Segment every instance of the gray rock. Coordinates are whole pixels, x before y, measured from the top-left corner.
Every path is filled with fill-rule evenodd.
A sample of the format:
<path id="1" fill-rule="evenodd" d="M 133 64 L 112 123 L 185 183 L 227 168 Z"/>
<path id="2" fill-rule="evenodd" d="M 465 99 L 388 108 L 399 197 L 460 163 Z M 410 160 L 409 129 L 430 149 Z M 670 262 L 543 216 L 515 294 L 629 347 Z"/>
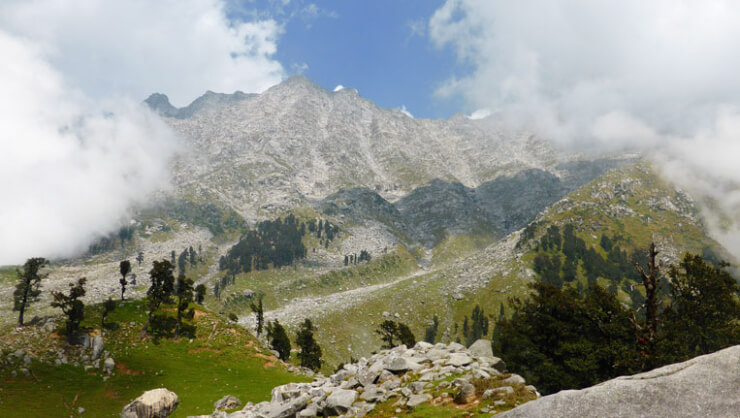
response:
<path id="1" fill-rule="evenodd" d="M 381 373 L 378 371 L 371 371 L 367 370 L 369 371 L 362 372 L 356 376 L 360 384 L 365 387 L 378 383 Z"/>
<path id="2" fill-rule="evenodd" d="M 519 375 L 517 374 L 512 374 L 509 377 L 502 380 L 503 383 L 512 384 L 525 384 L 525 379 Z"/>
<path id="3" fill-rule="evenodd" d="M 98 335 L 93 338 L 91 343 L 92 347 L 92 359 L 95 360 L 99 359 L 104 349 L 104 343 L 103 339 L 101 335 Z"/>
<path id="4" fill-rule="evenodd" d="M 406 403 L 406 406 L 410 408 L 414 408 L 425 403 L 429 402 L 432 398 L 432 396 L 428 394 L 415 394 L 410 397 Z"/>
<path id="5" fill-rule="evenodd" d="M 229 410 L 238 408 L 242 405 L 241 401 L 237 398 L 231 395 L 227 395 L 214 403 L 214 408 L 217 410 Z"/>
<path id="6" fill-rule="evenodd" d="M 413 382 L 408 385 L 408 387 L 413 393 L 418 394 L 422 393 L 426 385 L 426 383 L 418 381 L 417 382 Z"/>
<path id="7" fill-rule="evenodd" d="M 113 372 L 115 367 L 115 362 L 112 358 L 108 357 L 104 362 L 104 372 L 109 374 Z"/>
<path id="8" fill-rule="evenodd" d="M 514 393 L 514 389 L 510 386 L 497 387 L 497 388 L 488 389 L 482 394 L 482 399 L 491 399 L 506 396 Z"/>
<path id="9" fill-rule="evenodd" d="M 482 339 L 479 339 L 472 344 L 468 349 L 468 350 L 473 356 L 487 358 L 494 358 L 493 353 L 491 345 L 491 341 Z"/>
<path id="10" fill-rule="evenodd" d="M 447 364 L 457 367 L 464 366 L 469 364 L 473 362 L 472 358 L 466 354 L 462 353 L 453 353 L 447 361 Z"/>
<path id="11" fill-rule="evenodd" d="M 429 360 L 434 361 L 441 359 L 447 356 L 448 352 L 444 350 L 437 348 L 433 348 L 429 350 L 428 350 L 426 354 L 426 356 Z"/>
<path id="12" fill-rule="evenodd" d="M 453 342 L 448 345 L 448 350 L 453 351 L 462 351 L 466 349 L 464 345 L 454 342 Z"/>
<path id="13" fill-rule="evenodd" d="M 325 416 L 333 416 L 345 414 L 350 408 L 357 398 L 357 392 L 353 390 L 347 390 L 337 389 L 326 398 L 326 405 L 323 412 Z"/>
<path id="14" fill-rule="evenodd" d="M 279 404 L 274 408 L 270 412 L 267 416 L 270 418 L 291 418 L 296 416 L 296 414 L 307 406 L 309 398 L 307 395 L 302 395 L 298 397 L 293 399 L 286 404 Z"/>
<path id="15" fill-rule="evenodd" d="M 313 404 L 311 404 L 306 407 L 306 408 L 299 412 L 298 416 L 301 417 L 314 417 L 318 416 L 318 409 L 317 405 Z"/>
<path id="16" fill-rule="evenodd" d="M 737 417 L 740 410 L 740 344 L 714 353 L 694 358 L 685 362 L 666 366 L 641 374 L 616 378 L 592 387 L 580 390 L 567 390 L 529 402 L 501 415 L 503 417 L 642 417 L 646 416 L 678 418 L 687 417 Z"/>
<path id="17" fill-rule="evenodd" d="M 371 386 L 366 388 L 360 396 L 360 398 L 368 402 L 377 403 L 385 401 L 386 397 L 386 391 L 383 389 L 375 386 Z"/>
<path id="18" fill-rule="evenodd" d="M 461 384 L 461 388 L 454 398 L 454 403 L 461 405 L 467 404 L 471 402 L 475 399 L 475 387 L 470 383 L 464 380 Z"/>
<path id="19" fill-rule="evenodd" d="M 418 370 L 422 368 L 422 366 L 415 362 L 413 359 L 405 357 L 394 357 L 386 362 L 385 369 L 391 372 L 396 373 L 402 373 L 411 370 Z"/>
<path id="20" fill-rule="evenodd" d="M 124 407 L 120 418 L 163 418 L 167 417 L 174 412 L 178 405 L 179 401 L 176 394 L 164 388 L 158 388 L 146 392 L 129 404 Z"/>

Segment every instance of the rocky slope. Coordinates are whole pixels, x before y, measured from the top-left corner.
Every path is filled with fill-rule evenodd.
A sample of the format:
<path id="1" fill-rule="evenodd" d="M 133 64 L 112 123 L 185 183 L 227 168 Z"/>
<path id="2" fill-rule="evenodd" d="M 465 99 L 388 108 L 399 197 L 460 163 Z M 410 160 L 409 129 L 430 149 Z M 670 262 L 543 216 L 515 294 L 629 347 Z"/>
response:
<path id="1" fill-rule="evenodd" d="M 436 415 L 443 415 L 458 408 L 466 411 L 482 413 L 499 412 L 540 396 L 533 386 L 527 386 L 520 376 L 507 373 L 503 362 L 492 354 L 490 341 L 479 340 L 468 349 L 459 344 L 431 344 L 420 342 L 410 349 L 403 345 L 361 359 L 355 363 L 347 364 L 329 377 L 318 377 L 309 383 L 293 383 L 276 387 L 272 391 L 271 400 L 255 404 L 249 403 L 239 411 L 228 413 L 218 409 L 222 402 L 216 402 L 217 410 L 209 416 L 223 418 L 272 418 L 334 416 L 358 417 L 368 415 L 377 407 L 391 407 L 398 414 L 403 414 L 422 407 L 436 407 Z M 229 405 L 239 407 L 238 399 Z"/>

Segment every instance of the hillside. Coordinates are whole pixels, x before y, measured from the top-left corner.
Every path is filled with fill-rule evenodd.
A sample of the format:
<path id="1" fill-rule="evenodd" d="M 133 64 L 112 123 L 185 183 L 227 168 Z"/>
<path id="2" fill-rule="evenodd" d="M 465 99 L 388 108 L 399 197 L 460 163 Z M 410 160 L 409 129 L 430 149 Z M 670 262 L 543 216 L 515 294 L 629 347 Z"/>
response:
<path id="1" fill-rule="evenodd" d="M 146 316 L 142 301 L 117 302 L 117 308 L 108 317 L 105 329 L 100 327 L 102 307 L 98 306 L 87 307 L 85 320 L 82 324 L 92 338 L 101 335 L 104 348 L 99 359 L 93 359 L 94 345 L 67 346 L 59 331 L 65 327 L 60 317 L 50 317 L 24 328 L 3 327 L 0 333 L 0 380 L 2 384 L 0 395 L 0 416 L 12 417 L 76 415 L 82 407 L 86 416 L 117 417 L 124 406 L 143 392 L 158 387 L 167 387 L 180 395 L 180 406 L 173 416 L 182 417 L 196 413 L 211 413 L 215 401 L 230 393 L 246 401 L 258 402 L 269 398 L 272 387 L 277 384 L 308 379 L 292 373 L 268 351 L 261 348 L 256 339 L 243 329 L 223 317 L 200 308 L 196 310 L 195 337 L 191 339 L 183 337 L 176 341 L 168 338 L 140 338 L 140 330 Z M 106 372 L 105 361 L 111 357 L 115 364 L 111 372 Z"/>

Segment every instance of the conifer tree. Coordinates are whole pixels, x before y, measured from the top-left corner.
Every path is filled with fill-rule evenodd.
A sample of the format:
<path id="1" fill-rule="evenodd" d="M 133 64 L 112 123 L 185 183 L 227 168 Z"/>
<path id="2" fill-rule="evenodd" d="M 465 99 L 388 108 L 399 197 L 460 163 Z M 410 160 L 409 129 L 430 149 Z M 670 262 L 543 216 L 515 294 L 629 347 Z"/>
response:
<path id="1" fill-rule="evenodd" d="M 251 302 L 250 306 L 251 310 L 255 313 L 257 322 L 257 336 L 259 337 L 263 330 L 264 321 L 263 300 L 263 295 L 260 294 L 257 299 L 257 303 Z"/>
<path id="2" fill-rule="evenodd" d="M 116 307 L 116 303 L 109 297 L 103 304 L 103 312 L 101 318 L 101 328 L 105 327 L 105 322 L 109 314 L 114 311 Z"/>
<path id="3" fill-rule="evenodd" d="M 270 321 L 266 328 L 268 341 L 269 341 L 272 349 L 278 352 L 279 358 L 283 361 L 287 361 L 290 356 L 291 346 L 290 341 L 284 327 L 280 324 L 278 320 Z"/>
<path id="4" fill-rule="evenodd" d="M 131 263 L 127 260 L 125 260 L 120 262 L 119 268 L 122 279 L 118 280 L 121 286 L 121 299 L 123 302 L 127 283 L 126 277 L 131 270 Z"/>
<path id="5" fill-rule="evenodd" d="M 147 292 L 147 299 L 148 311 L 147 320 L 142 330 L 142 336 L 146 333 L 154 315 L 162 303 L 168 303 L 174 290 L 174 277 L 173 273 L 174 267 L 170 262 L 166 260 L 154 261 L 152 270 L 150 271 L 151 285 Z"/>
<path id="6" fill-rule="evenodd" d="M 315 340 L 313 334 L 314 330 L 313 325 L 310 319 L 306 319 L 301 325 L 296 338 L 296 342 L 300 350 L 298 356 L 301 366 L 317 371 L 321 368 L 321 359 L 322 353 L 321 349 Z"/>
<path id="7" fill-rule="evenodd" d="M 199 304 L 202 304 L 204 300 L 206 293 L 206 288 L 204 284 L 200 284 L 196 286 L 195 291 L 195 302 Z"/>
<path id="8" fill-rule="evenodd" d="M 84 303 L 79 299 L 86 294 L 84 287 L 87 278 L 80 278 L 76 284 L 70 283 L 69 294 L 56 291 L 51 291 L 53 299 L 50 306 L 60 308 L 67 317 L 66 324 L 66 329 L 67 339 L 70 344 L 73 343 L 75 337 L 81 321 L 84 319 Z"/>
<path id="9" fill-rule="evenodd" d="M 41 280 L 46 277 L 46 274 L 39 274 L 40 270 L 48 264 L 47 260 L 43 258 L 29 258 L 23 266 L 23 271 L 17 270 L 18 281 L 13 294 L 14 298 L 14 305 L 13 310 L 19 312 L 18 325 L 23 327 L 24 315 L 25 311 L 31 303 L 37 301 L 40 294 L 41 293 L 39 289 Z"/>
<path id="10" fill-rule="evenodd" d="M 181 275 L 177 280 L 177 322 L 174 336 L 177 340 L 181 329 L 183 316 L 188 319 L 192 319 L 194 315 L 194 310 L 192 309 L 187 313 L 185 313 L 193 299 L 193 280 Z"/>

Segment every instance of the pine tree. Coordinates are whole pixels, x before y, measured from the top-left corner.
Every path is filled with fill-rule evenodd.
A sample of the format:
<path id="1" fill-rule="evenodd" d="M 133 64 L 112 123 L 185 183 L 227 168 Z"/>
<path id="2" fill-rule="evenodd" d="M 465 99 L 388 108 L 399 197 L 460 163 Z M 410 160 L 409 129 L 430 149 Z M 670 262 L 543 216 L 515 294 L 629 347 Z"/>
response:
<path id="1" fill-rule="evenodd" d="M 432 322 L 432 324 L 428 325 L 425 330 L 424 341 L 433 344 L 436 342 L 436 337 L 438 332 L 439 322 L 437 315 L 434 315 Z"/>
<path id="2" fill-rule="evenodd" d="M 79 299 L 86 294 L 84 287 L 86 279 L 81 277 L 76 284 L 69 283 L 69 294 L 64 294 L 63 292 L 51 291 L 53 299 L 50 306 L 60 308 L 67 317 L 66 324 L 66 329 L 67 339 L 70 344 L 73 343 L 75 337 L 81 321 L 84 319 L 84 303 Z"/>
<path id="3" fill-rule="evenodd" d="M 121 286 L 121 299 L 123 302 L 126 288 L 127 280 L 126 282 L 126 277 L 131 270 L 131 263 L 127 260 L 125 260 L 120 262 L 119 268 L 122 279 L 118 280 Z"/>
<path id="4" fill-rule="evenodd" d="M 407 348 L 411 348 L 415 346 L 416 342 L 415 336 L 407 325 L 403 323 L 399 322 L 397 326 L 398 334 L 398 339 L 400 340 L 401 344 L 406 345 Z"/>
<path id="5" fill-rule="evenodd" d="M 390 349 L 396 346 L 395 339 L 398 333 L 398 328 L 396 322 L 389 320 L 384 320 L 379 326 L 379 327 L 375 332 L 380 336 L 383 343 L 382 348 L 386 349 Z"/>
<path id="6" fill-rule="evenodd" d="M 142 330 L 142 336 L 146 333 L 154 315 L 162 303 L 168 303 L 174 290 L 174 277 L 173 273 L 174 267 L 170 262 L 166 260 L 154 261 L 152 270 L 150 271 L 151 285 L 147 292 L 147 299 L 148 311 L 147 320 Z"/>
<path id="7" fill-rule="evenodd" d="M 201 284 L 200 284 L 196 286 L 195 291 L 195 302 L 199 304 L 202 304 L 204 300 L 206 293 L 206 289 L 205 285 Z"/>
<path id="8" fill-rule="evenodd" d="M 37 300 L 41 292 L 39 289 L 41 280 L 46 277 L 46 274 L 39 274 L 39 270 L 46 266 L 48 262 L 43 258 L 29 258 L 23 266 L 23 271 L 17 270 L 18 281 L 14 293 L 14 305 L 13 310 L 19 312 L 18 325 L 23 326 L 24 315 L 25 311 L 29 305 Z"/>
<path id="9" fill-rule="evenodd" d="M 101 318 L 101 328 L 105 328 L 105 322 L 109 314 L 114 311 L 116 307 L 116 303 L 109 297 L 103 304 L 103 312 Z"/>
<path id="10" fill-rule="evenodd" d="M 136 259 L 137 262 L 140 267 L 141 265 L 141 264 L 144 260 L 144 255 L 142 251 L 140 251 L 137 256 Z"/>
<path id="11" fill-rule="evenodd" d="M 321 349 L 315 340 L 313 335 L 314 329 L 310 319 L 305 319 L 297 333 L 296 342 L 300 350 L 298 356 L 301 366 L 317 371 L 321 368 L 321 358 L 322 354 Z"/>
<path id="12" fill-rule="evenodd" d="M 257 300 L 257 304 L 251 302 L 250 306 L 251 310 L 255 313 L 257 322 L 257 336 L 259 337 L 263 330 L 264 321 L 263 300 L 263 295 L 259 295 Z"/>
<path id="13" fill-rule="evenodd" d="M 278 320 L 275 320 L 268 323 L 266 328 L 268 341 L 269 341 L 272 349 L 278 352 L 279 357 L 282 361 L 286 361 L 290 358 L 291 346 L 290 341 L 284 327 L 280 324 Z"/>
<path id="14" fill-rule="evenodd" d="M 192 319 L 194 315 L 194 311 L 192 308 L 186 315 L 185 313 L 193 299 L 193 280 L 185 277 L 181 275 L 177 280 L 177 322 L 174 336 L 176 340 L 182 327 L 182 321 L 183 317 L 190 319 Z"/>

